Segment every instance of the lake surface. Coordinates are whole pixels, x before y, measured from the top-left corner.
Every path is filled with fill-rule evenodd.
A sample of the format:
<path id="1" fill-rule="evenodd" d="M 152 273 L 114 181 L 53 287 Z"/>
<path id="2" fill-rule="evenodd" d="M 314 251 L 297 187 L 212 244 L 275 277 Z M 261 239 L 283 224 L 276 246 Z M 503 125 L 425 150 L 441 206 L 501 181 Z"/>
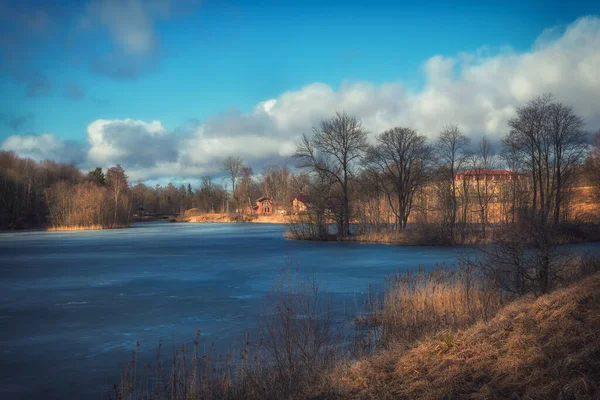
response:
<path id="1" fill-rule="evenodd" d="M 24 232 L 0 234 L 0 398 L 100 398 L 108 389 L 108 384 L 117 383 L 121 365 L 129 360 L 131 350 L 140 342 L 139 362 L 152 361 L 159 341 L 178 344 L 193 341 L 197 329 L 201 329 L 203 342 L 225 352 L 230 344 L 243 337 L 245 329 L 253 328 L 280 271 L 290 266 L 306 276 L 315 275 L 322 290 L 333 295 L 337 312 L 349 318 L 354 315 L 370 283 L 376 290 L 382 288 L 387 275 L 401 269 L 432 268 L 436 263 L 455 264 L 457 253 L 452 248 L 410 247 L 293 241 L 283 239 L 284 226 L 265 224 L 191 224 L 139 223 L 129 229 L 80 232 Z"/>

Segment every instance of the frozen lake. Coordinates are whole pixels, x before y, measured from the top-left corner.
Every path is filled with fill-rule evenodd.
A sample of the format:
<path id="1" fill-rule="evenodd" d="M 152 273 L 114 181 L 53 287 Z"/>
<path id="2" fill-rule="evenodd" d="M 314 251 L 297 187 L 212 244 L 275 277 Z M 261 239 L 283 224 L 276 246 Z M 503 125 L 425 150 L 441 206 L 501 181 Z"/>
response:
<path id="1" fill-rule="evenodd" d="M 0 371 L 0 398 L 100 398 L 104 384 L 117 383 L 121 365 L 128 360 L 136 342 L 141 342 L 139 362 L 152 361 L 159 340 L 177 343 L 193 341 L 197 329 L 201 329 L 206 344 L 215 343 L 217 349 L 225 350 L 233 341 L 242 337 L 246 328 L 252 329 L 279 272 L 287 266 L 297 267 L 301 274 L 315 274 L 322 290 L 333 294 L 337 312 L 352 317 L 369 284 L 380 290 L 387 275 L 401 269 L 431 268 L 437 263 L 455 264 L 457 253 L 451 248 L 425 247 L 396 247 L 350 243 L 325 243 L 283 240 L 284 226 L 263 224 L 190 224 L 140 223 L 130 229 L 63 233 L 25 232 L 0 234 Z"/>

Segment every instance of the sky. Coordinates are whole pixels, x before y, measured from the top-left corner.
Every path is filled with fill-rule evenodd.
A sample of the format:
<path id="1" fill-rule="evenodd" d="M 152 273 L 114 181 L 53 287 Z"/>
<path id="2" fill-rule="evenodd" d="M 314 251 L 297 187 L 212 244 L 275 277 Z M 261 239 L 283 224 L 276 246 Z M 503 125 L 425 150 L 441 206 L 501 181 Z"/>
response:
<path id="1" fill-rule="evenodd" d="M 274 1 L 166 0 L 12 1 L 0 0 L 0 148 L 40 161 L 46 159 L 74 163 L 83 170 L 122 164 L 132 181 L 157 182 L 196 182 L 201 176 L 219 174 L 221 162 L 228 154 L 242 157 L 257 172 L 267 164 L 294 164 L 291 158 L 299 137 L 322 119 L 341 111 L 358 116 L 371 137 L 395 126 L 410 126 L 433 139 L 446 124 L 457 124 L 465 134 L 474 138 L 484 135 L 495 141 L 504 135 L 515 108 L 539 94 L 550 93 L 584 117 L 590 132 L 600 128 L 600 2 L 558 1 L 474 1 L 442 2 Z"/>

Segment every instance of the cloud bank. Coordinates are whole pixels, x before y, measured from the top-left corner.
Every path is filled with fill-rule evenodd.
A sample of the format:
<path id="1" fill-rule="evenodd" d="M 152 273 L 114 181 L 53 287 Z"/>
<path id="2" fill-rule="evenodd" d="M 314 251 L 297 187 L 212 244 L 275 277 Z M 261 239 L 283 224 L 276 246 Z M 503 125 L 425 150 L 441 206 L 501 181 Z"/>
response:
<path id="1" fill-rule="evenodd" d="M 329 117 L 337 111 L 345 111 L 361 118 L 366 129 L 373 135 L 395 126 L 411 126 L 433 139 L 446 123 L 458 124 L 465 134 L 475 136 L 483 134 L 497 139 L 506 133 L 508 120 L 514 115 L 515 107 L 540 94 L 552 92 L 558 100 L 570 105 L 586 120 L 590 130 L 600 129 L 600 109 L 597 104 L 600 93 L 600 17 L 583 17 L 572 23 L 560 34 L 556 35 L 556 29 L 542 33 L 529 51 L 521 53 L 508 49 L 492 54 L 484 48 L 474 53 L 462 53 L 450 57 L 434 55 L 423 64 L 424 86 L 418 91 L 407 90 L 402 82 L 375 84 L 367 82 L 343 82 L 338 89 L 322 83 L 314 83 L 259 103 L 249 112 L 230 110 L 182 132 L 168 130 L 159 121 L 97 120 L 88 125 L 88 149 L 82 149 L 83 166 L 123 164 L 133 180 L 148 180 L 164 178 L 187 178 L 218 173 L 221 160 L 229 154 L 239 155 L 255 168 L 269 163 L 288 162 L 301 133 L 310 133 L 312 126 L 321 119 Z M 13 136 L 4 141 L 1 148 L 15 150 L 20 154 L 38 158 L 46 153 L 34 151 L 35 145 L 47 146 L 56 159 L 65 160 L 61 152 L 66 150 L 54 136 L 46 134 L 39 136 Z M 122 44 L 131 51 L 141 51 L 152 45 L 152 38 L 132 38 Z"/>
<path id="2" fill-rule="evenodd" d="M 54 160 L 77 165 L 81 165 L 86 162 L 82 147 L 80 144 L 70 141 L 64 141 L 49 133 L 45 133 L 40 135 L 35 135 L 31 134 L 10 136 L 1 143 L 0 150 L 15 151 L 21 157 L 33 159 L 37 161 L 48 160 Z"/>

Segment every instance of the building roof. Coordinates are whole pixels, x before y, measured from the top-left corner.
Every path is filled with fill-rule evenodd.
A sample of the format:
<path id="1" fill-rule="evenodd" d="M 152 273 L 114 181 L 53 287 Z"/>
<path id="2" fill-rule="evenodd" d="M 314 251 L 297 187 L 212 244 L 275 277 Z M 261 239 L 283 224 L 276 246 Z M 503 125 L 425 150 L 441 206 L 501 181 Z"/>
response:
<path id="1" fill-rule="evenodd" d="M 466 176 L 491 176 L 489 175 L 498 176 L 514 176 L 525 175 L 525 174 L 507 170 L 491 170 L 479 169 L 470 170 L 464 171 L 455 175 L 455 179 L 460 179 Z"/>
<path id="2" fill-rule="evenodd" d="M 310 196 L 302 194 L 298 194 L 300 195 L 294 196 L 296 197 L 294 198 L 303 203 L 310 203 Z"/>
<path id="3" fill-rule="evenodd" d="M 265 196 L 263 196 L 259 198 L 255 201 L 257 202 L 261 202 L 267 200 L 271 200 L 271 199 Z"/>
<path id="4" fill-rule="evenodd" d="M 468 170 L 461 173 L 461 174 L 466 175 L 517 175 L 518 173 L 513 171 L 505 170 L 491 170 L 478 169 L 474 170 Z"/>

